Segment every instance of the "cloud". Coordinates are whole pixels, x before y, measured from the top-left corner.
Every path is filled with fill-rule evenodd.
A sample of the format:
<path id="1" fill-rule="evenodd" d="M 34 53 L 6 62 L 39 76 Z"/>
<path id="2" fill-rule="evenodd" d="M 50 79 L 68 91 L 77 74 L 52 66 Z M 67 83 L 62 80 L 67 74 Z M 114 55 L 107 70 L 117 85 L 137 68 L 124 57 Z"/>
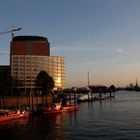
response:
<path id="1" fill-rule="evenodd" d="M 52 52 L 81 52 L 96 51 L 103 51 L 107 48 L 105 47 L 95 46 L 91 44 L 82 45 L 84 44 L 81 45 L 77 44 L 73 45 L 75 44 L 71 45 L 58 45 L 54 47 L 51 48 Z"/>
<path id="2" fill-rule="evenodd" d="M 123 54 L 128 54 L 130 53 L 122 49 L 116 49 L 117 52 Z"/>

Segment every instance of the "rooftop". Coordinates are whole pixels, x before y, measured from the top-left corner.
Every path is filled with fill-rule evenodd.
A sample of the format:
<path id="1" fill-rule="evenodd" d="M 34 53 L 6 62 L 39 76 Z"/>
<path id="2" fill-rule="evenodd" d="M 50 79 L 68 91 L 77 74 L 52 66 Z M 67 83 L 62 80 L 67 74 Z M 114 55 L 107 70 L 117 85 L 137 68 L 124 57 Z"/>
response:
<path id="1" fill-rule="evenodd" d="M 17 36 L 13 37 L 12 41 L 44 41 L 48 42 L 48 39 L 46 37 L 38 36 Z"/>

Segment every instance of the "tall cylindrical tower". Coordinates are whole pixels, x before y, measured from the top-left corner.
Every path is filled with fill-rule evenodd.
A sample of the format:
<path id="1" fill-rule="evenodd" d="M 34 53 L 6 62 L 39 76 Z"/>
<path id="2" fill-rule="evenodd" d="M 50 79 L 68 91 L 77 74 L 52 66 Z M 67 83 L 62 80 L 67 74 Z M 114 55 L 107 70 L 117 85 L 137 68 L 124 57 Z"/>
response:
<path id="1" fill-rule="evenodd" d="M 50 45 L 47 39 L 48 38 L 37 36 L 17 36 L 13 38 L 11 42 L 11 49 L 10 51 L 11 55 L 35 55 L 46 56 L 50 56 Z"/>

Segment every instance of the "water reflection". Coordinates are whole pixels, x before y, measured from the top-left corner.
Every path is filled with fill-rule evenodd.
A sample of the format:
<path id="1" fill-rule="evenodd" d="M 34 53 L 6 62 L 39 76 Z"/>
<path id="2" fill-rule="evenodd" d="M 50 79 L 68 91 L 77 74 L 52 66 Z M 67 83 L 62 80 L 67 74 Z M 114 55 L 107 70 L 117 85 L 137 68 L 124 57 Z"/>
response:
<path id="1" fill-rule="evenodd" d="M 9 129 L 7 128 L 11 129 L 14 129 L 15 127 L 19 127 L 27 124 L 28 120 L 28 118 L 20 118 L 22 119 L 12 120 L 1 122 L 0 123 L 0 130 L 3 129 Z"/>
<path id="2" fill-rule="evenodd" d="M 46 115 L 40 116 L 34 116 L 34 117 L 30 119 L 29 124 L 32 128 L 32 132 L 30 132 L 30 136 L 35 137 L 35 139 L 40 139 L 40 138 L 44 140 L 53 140 L 57 139 L 57 140 L 61 139 L 62 140 L 66 140 L 69 136 L 69 131 L 68 133 L 69 126 L 72 126 L 72 124 L 76 124 L 77 122 L 77 113 L 75 112 L 67 112 L 69 113 L 64 112 L 63 113 L 53 114 Z M 31 134 L 35 134 L 34 136 Z"/>
<path id="3" fill-rule="evenodd" d="M 19 129 L 22 133 L 21 128 L 23 131 L 24 126 L 26 126 L 28 122 L 28 118 L 23 118 L 21 119 L 8 121 L 1 123 L 0 124 L 0 139 L 5 140 L 9 139 L 11 140 L 15 140 L 19 139 L 17 138 L 18 132 Z"/>
<path id="4" fill-rule="evenodd" d="M 69 125 L 74 124 L 75 126 L 78 122 L 77 117 L 77 112 L 75 110 L 74 112 L 70 112 L 69 116 L 68 114 Z"/>

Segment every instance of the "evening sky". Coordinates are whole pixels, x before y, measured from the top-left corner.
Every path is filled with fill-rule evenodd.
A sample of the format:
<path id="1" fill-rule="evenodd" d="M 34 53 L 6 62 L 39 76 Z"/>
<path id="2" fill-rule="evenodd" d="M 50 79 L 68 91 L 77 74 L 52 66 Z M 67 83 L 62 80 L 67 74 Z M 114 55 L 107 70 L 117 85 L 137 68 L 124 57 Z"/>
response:
<path id="1" fill-rule="evenodd" d="M 140 0 L 0 0 L 0 32 L 9 31 L 13 26 L 22 28 L 23 29 L 15 34 L 18 35 L 37 35 L 47 37 L 51 47 L 51 55 L 56 56 L 64 56 L 66 65 L 66 77 L 67 87 L 74 86 L 86 86 L 88 82 L 88 71 L 89 73 L 89 81 L 91 85 L 95 85 L 99 84 L 106 85 L 126 86 L 130 83 L 135 83 L 136 78 L 140 80 L 140 36 Z M 0 35 L 0 65 L 9 65 L 9 50 L 11 37 L 11 33 Z"/>

